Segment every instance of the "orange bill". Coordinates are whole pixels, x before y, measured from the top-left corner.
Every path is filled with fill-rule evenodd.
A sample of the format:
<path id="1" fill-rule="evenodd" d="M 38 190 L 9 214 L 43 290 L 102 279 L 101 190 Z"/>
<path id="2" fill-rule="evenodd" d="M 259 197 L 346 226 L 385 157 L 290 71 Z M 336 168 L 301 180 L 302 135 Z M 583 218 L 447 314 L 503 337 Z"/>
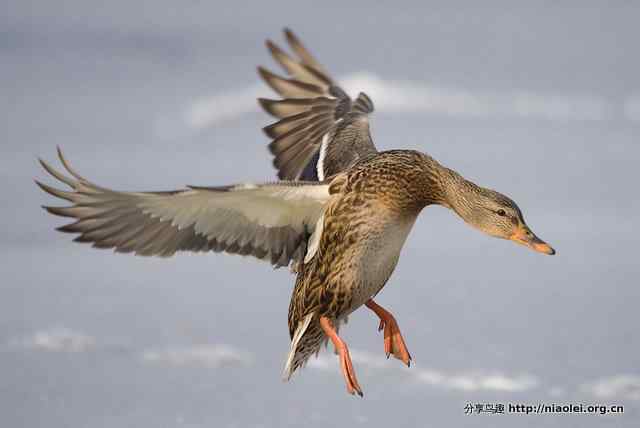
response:
<path id="1" fill-rule="evenodd" d="M 554 255 L 556 253 L 554 249 L 549 245 L 536 236 L 527 226 L 521 226 L 509 239 L 515 242 L 530 248 L 538 252 L 550 255 Z"/>

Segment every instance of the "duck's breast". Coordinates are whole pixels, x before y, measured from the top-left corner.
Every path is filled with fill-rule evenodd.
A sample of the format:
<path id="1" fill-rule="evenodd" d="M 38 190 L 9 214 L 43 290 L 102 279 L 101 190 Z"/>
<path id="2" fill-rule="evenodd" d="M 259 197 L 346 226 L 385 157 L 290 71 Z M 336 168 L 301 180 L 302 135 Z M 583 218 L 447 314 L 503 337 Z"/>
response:
<path id="1" fill-rule="evenodd" d="M 386 283 L 396 267 L 404 243 L 415 222 L 416 216 L 401 219 L 390 219 L 384 222 L 363 237 L 357 256 L 359 260 L 357 264 L 358 268 L 355 273 L 357 277 L 353 282 L 354 286 L 352 303 L 350 312 L 356 309 L 378 293 Z"/>

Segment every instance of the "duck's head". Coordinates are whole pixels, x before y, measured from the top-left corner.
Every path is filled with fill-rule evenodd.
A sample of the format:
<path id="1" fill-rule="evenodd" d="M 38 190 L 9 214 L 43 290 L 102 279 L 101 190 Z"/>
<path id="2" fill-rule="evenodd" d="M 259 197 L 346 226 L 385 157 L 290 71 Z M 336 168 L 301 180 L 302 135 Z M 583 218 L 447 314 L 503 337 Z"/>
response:
<path id="1" fill-rule="evenodd" d="M 555 254 L 555 250 L 549 245 L 536 236 L 526 224 L 521 211 L 514 201 L 501 193 L 491 190 L 475 186 L 473 190 L 466 195 L 462 208 L 462 212 L 456 209 L 466 222 L 488 235 L 513 241 L 541 253 L 551 255 Z"/>

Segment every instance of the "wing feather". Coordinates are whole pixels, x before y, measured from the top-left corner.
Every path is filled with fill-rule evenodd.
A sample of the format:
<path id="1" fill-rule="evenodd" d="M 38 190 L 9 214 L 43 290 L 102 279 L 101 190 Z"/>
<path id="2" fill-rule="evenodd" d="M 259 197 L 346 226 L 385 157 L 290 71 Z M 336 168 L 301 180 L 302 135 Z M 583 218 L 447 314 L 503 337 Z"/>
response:
<path id="1" fill-rule="evenodd" d="M 295 57 L 288 54 L 271 40 L 267 40 L 266 45 L 272 56 L 290 78 L 281 77 L 262 67 L 257 68 L 260 76 L 273 90 L 285 99 L 280 100 L 258 99 L 259 103 L 265 111 L 280 120 L 262 129 L 272 141 L 268 148 L 274 156 L 274 163 L 280 179 L 295 180 L 305 179 L 320 180 L 340 172 L 364 156 L 377 152 L 370 137 L 368 121 L 359 119 L 373 112 L 373 104 L 366 94 L 360 93 L 354 102 L 333 80 L 292 31 L 284 29 L 285 37 Z M 340 152 L 340 159 L 334 156 Z"/>
<path id="2" fill-rule="evenodd" d="M 57 229 L 63 232 L 78 234 L 73 241 L 90 243 L 97 248 L 112 248 L 118 252 L 133 252 L 139 255 L 167 257 L 179 251 L 212 251 L 248 255 L 267 260 L 277 266 L 288 265 L 292 259 L 304 256 L 307 241 L 324 209 L 328 196 L 328 183 L 282 182 L 268 184 L 215 187 L 192 187 L 170 192 L 119 192 L 95 185 L 75 172 L 59 150 L 59 158 L 71 178 L 41 160 L 41 165 L 52 177 L 70 187 L 72 191 L 64 191 L 37 181 L 41 189 L 58 198 L 71 202 L 71 207 L 43 207 L 52 214 L 76 220 Z"/>

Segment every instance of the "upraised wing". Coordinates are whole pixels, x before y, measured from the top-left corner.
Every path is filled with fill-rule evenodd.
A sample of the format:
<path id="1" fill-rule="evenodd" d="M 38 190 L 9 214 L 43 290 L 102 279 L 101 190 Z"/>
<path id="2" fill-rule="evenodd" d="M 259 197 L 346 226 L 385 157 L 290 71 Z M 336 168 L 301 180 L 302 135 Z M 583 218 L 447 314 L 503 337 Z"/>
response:
<path id="1" fill-rule="evenodd" d="M 259 98 L 259 103 L 265 111 L 280 120 L 263 129 L 273 141 L 268 146 L 273 156 L 279 179 L 321 181 L 348 168 L 361 158 L 377 151 L 370 136 L 368 116 L 374 110 L 373 103 L 367 95 L 361 92 L 354 102 L 333 80 L 290 30 L 284 29 L 287 43 L 298 58 L 293 58 L 268 39 L 266 44 L 273 57 L 288 74 L 287 78 L 279 76 L 262 67 L 258 68 L 259 74 L 266 83 L 284 99 L 277 100 Z"/>
<path id="2" fill-rule="evenodd" d="M 52 195 L 71 202 L 71 207 L 43 207 L 50 213 L 61 216 L 75 218 L 75 222 L 57 229 L 61 231 L 79 234 L 73 241 L 93 243 L 95 248 L 113 248 L 118 252 L 132 252 L 139 255 L 168 257 L 179 251 L 211 251 L 253 256 L 279 266 L 287 266 L 291 260 L 301 261 L 305 256 L 307 241 L 324 209 L 325 201 L 329 198 L 328 185 L 323 183 L 281 182 L 270 184 L 217 187 L 192 187 L 170 192 L 124 192 L 111 190 L 92 183 L 74 172 L 58 148 L 60 161 L 72 178 L 65 176 L 41 160 L 43 168 L 57 179 L 70 187 L 72 191 L 64 191 L 36 181 L 43 190 Z"/>

